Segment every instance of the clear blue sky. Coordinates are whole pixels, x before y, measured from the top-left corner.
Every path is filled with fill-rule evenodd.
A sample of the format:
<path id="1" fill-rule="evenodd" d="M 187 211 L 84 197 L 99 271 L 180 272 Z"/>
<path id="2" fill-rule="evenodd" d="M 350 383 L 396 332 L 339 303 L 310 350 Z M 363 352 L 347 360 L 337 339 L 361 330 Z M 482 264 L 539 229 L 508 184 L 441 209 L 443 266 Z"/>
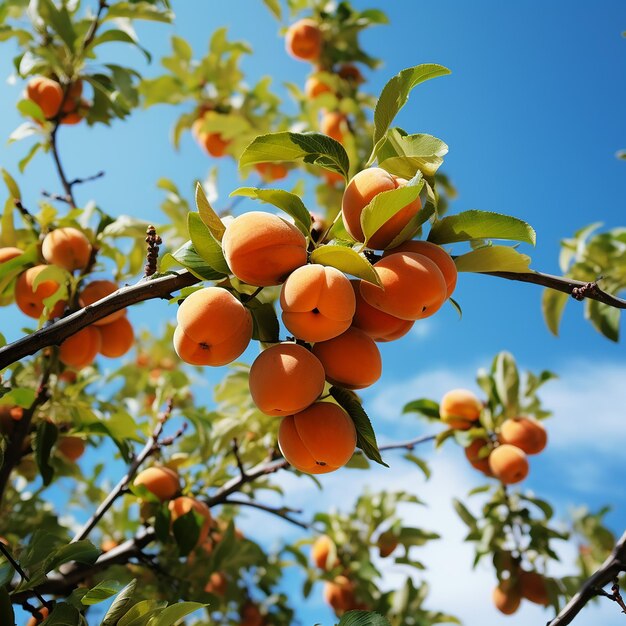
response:
<path id="1" fill-rule="evenodd" d="M 618 149 L 626 147 L 625 85 L 626 65 L 626 5 L 618 0 L 521 2 L 447 0 L 438 3 L 403 0 L 392 2 L 354 2 L 360 8 L 379 6 L 389 13 L 391 25 L 373 29 L 362 38 L 365 50 L 384 60 L 383 68 L 368 76 L 367 90 L 377 94 L 388 78 L 403 68 L 423 62 L 438 62 L 452 69 L 452 75 L 418 86 L 397 123 L 411 132 L 426 132 L 442 138 L 451 148 L 443 168 L 459 190 L 452 212 L 473 208 L 505 212 L 528 220 L 538 232 L 536 250 L 527 249 L 535 269 L 557 274 L 558 241 L 591 222 L 602 221 L 608 228 L 625 224 L 626 164 L 613 156 Z M 540 314 L 541 289 L 482 276 L 462 275 L 455 296 L 464 309 L 462 322 L 449 307 L 426 322 L 409 339 L 383 346 L 384 378 L 365 394 L 383 438 L 405 438 L 424 428 L 419 422 L 394 419 L 393 412 L 401 406 L 399 400 L 443 392 L 448 381 L 470 387 L 476 366 L 487 366 L 497 350 L 509 349 L 526 369 L 553 369 L 563 376 L 545 403 L 555 410 L 553 451 L 537 462 L 528 484 L 540 494 L 557 499 L 562 515 L 570 504 L 616 502 L 610 521 L 618 533 L 626 524 L 623 482 L 624 393 L 618 382 L 626 372 L 623 343 L 617 346 L 600 336 L 583 320 L 581 304 L 569 303 L 559 339 L 550 336 Z M 186 135 L 177 154 L 169 143 L 169 131 L 179 111 L 169 107 L 156 107 L 107 128 L 63 127 L 59 136 L 67 170 L 73 178 L 106 169 L 106 177 L 79 190 L 79 202 L 93 198 L 111 214 L 128 214 L 158 222 L 161 196 L 153 183 L 165 175 L 187 190 L 214 165 Z M 256 53 L 243 63 L 251 82 L 269 73 L 278 87 L 284 80 L 303 84 L 307 66 L 286 56 L 276 22 L 259 1 L 208 2 L 200 0 L 174 1 L 177 20 L 172 28 L 159 25 L 140 26 L 139 35 L 156 60 L 168 51 L 167 38 L 173 32 L 188 39 L 197 53 L 204 51 L 212 30 L 227 25 L 230 37 L 249 41 Z M 24 176 L 17 176 L 27 204 L 33 205 L 41 188 L 59 192 L 50 159 L 39 154 Z M 6 137 L 19 122 L 14 105 L 23 86 L 4 85 L 0 91 L 0 135 Z M 132 320 L 156 327 L 174 313 L 163 304 L 148 304 L 131 313 Z M 234 166 L 223 160 L 219 162 L 220 207 L 238 183 Z M 15 163 L 26 151 L 25 141 L 1 150 L 0 164 L 16 173 Z M 2 310 L 2 331 L 14 338 L 25 319 Z M 302 612 L 304 623 L 331 623 L 330 615 L 317 605 Z M 0 75 L 6 76 L 12 72 L 10 44 L 2 44 Z M 590 453 L 577 472 L 567 465 L 569 450 Z M 155 63 L 147 68 L 138 52 L 133 62 L 150 77 L 159 71 Z M 336 474 L 333 484 L 351 484 L 354 471 Z M 608 612 L 603 623 L 617 623 L 617 612 Z M 360 485 L 375 479 L 359 475 Z M 112 44 L 111 59 L 121 58 Z M 602 466 L 590 462 L 602 455 Z"/>

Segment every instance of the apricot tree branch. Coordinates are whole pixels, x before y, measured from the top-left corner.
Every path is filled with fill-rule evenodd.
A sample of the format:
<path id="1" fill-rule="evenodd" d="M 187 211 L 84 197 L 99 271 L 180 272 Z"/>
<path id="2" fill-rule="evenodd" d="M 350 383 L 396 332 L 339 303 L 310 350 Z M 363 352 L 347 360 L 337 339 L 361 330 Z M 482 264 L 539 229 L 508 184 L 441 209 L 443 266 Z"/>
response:
<path id="1" fill-rule="evenodd" d="M 0 551 L 10 564 L 11 566 L 20 577 L 23 581 L 29 582 L 30 580 L 29 576 L 25 572 L 17 561 L 13 557 L 11 553 L 5 545 L 0 541 Z M 40 593 L 34 590 L 34 594 L 35 596 L 43 606 L 50 607 L 50 604 L 44 599 Z"/>
<path id="2" fill-rule="evenodd" d="M 251 500 L 246 500 L 232 499 L 233 498 L 222 501 L 224 505 L 240 506 L 246 506 L 258 509 L 279 517 L 290 523 L 304 529 L 308 529 L 311 527 L 306 523 L 301 521 L 291 516 L 290 513 L 301 513 L 301 510 L 295 510 L 284 507 L 273 507 Z"/>
<path id="3" fill-rule="evenodd" d="M 65 194 L 65 200 L 73 209 L 76 205 L 71 186 L 65 173 L 60 157 L 57 142 L 57 135 L 60 125 L 60 120 L 56 119 L 50 135 L 50 145 L 52 154 L 60 181 L 63 187 Z M 60 109 L 61 112 L 67 92 L 67 88 L 64 93 L 64 97 Z"/>

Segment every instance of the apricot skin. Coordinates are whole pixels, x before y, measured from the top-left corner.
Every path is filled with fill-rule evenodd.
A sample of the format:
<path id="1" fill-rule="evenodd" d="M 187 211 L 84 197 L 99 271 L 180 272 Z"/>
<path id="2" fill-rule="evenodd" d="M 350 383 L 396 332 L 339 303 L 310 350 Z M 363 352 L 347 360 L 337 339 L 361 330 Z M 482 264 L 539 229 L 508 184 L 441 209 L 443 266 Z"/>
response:
<path id="1" fill-rule="evenodd" d="M 405 320 L 395 317 L 377 309 L 368 304 L 362 296 L 360 292 L 360 280 L 350 280 L 355 295 L 356 305 L 352 326 L 357 328 L 363 331 L 375 341 L 380 342 L 386 342 L 396 340 L 407 334 L 413 326 L 413 321 Z"/>
<path id="2" fill-rule="evenodd" d="M 311 560 L 317 568 L 327 571 L 333 567 L 328 567 L 328 560 L 330 553 L 336 550 L 333 540 L 326 535 L 322 535 L 312 544 L 311 553 Z"/>
<path id="3" fill-rule="evenodd" d="M 254 166 L 255 170 L 260 174 L 264 181 L 270 182 L 274 181 L 281 180 L 287 177 L 289 171 L 285 165 L 280 163 L 267 162 L 269 163 L 259 163 Z"/>
<path id="4" fill-rule="evenodd" d="M 296 269 L 286 280 L 281 289 L 280 300 L 282 311 L 282 319 L 287 329 L 296 337 L 308 342 L 316 342 L 328 340 L 339 335 L 348 329 L 354 316 L 356 303 L 353 290 L 349 281 L 342 272 L 334 268 L 315 264 L 309 264 Z"/>
<path id="5" fill-rule="evenodd" d="M 489 467 L 494 476 L 504 484 L 514 484 L 522 481 L 527 475 L 529 471 L 529 466 L 526 454 L 520 449 L 510 444 L 501 444 L 492 451 L 489 457 Z"/>
<path id="6" fill-rule="evenodd" d="M 326 375 L 326 380 L 332 384 L 349 389 L 361 389 L 372 385 L 380 378 L 382 371 L 382 360 L 378 348 L 372 339 L 359 329 L 352 327 L 340 335 L 332 339 L 314 344 L 312 352 L 322 362 Z"/>
<path id="7" fill-rule="evenodd" d="M 325 583 L 323 595 L 326 602 L 334 609 L 337 614 L 341 614 L 355 607 L 356 602 L 354 590 L 354 583 L 345 576 L 341 575 L 335 578 L 333 582 L 329 581 Z"/>
<path id="8" fill-rule="evenodd" d="M 307 97 L 311 100 L 324 93 L 332 93 L 331 87 L 326 84 L 316 77 L 311 75 L 306 81 L 304 90 Z"/>
<path id="9" fill-rule="evenodd" d="M 182 496 L 170 501 L 168 506 L 170 513 L 172 523 L 180 517 L 186 514 L 193 509 L 205 520 L 200 530 L 197 545 L 202 545 L 207 539 L 212 522 L 212 517 L 209 509 L 206 504 L 191 497 L 185 496 Z"/>
<path id="10" fill-rule="evenodd" d="M 23 252 L 21 249 L 14 247 L 5 247 L 0 249 L 0 263 L 6 262 L 23 254 Z"/>
<path id="11" fill-rule="evenodd" d="M 547 434 L 543 425 L 538 421 L 523 417 L 505 420 L 501 427 L 499 439 L 501 443 L 511 444 L 521 449 L 527 454 L 536 454 L 542 451 L 545 447 L 547 443 Z"/>
<path id="12" fill-rule="evenodd" d="M 63 98 L 63 90 L 60 84 L 53 80 L 45 77 L 40 76 L 30 80 L 26 88 L 26 97 L 30 100 L 38 104 L 46 118 L 53 118 L 58 114 Z"/>
<path id="13" fill-rule="evenodd" d="M 327 112 L 323 114 L 320 123 L 320 132 L 334 139 L 340 143 L 343 143 L 345 137 L 344 128 L 346 125 L 346 119 L 343 114 L 336 112 Z"/>
<path id="14" fill-rule="evenodd" d="M 48 263 L 56 265 L 65 269 L 71 272 L 72 271 L 85 268 L 89 261 L 92 249 L 90 242 L 82 232 L 75 228 L 69 227 L 55 229 L 47 234 L 44 239 L 42 245 L 42 253 L 44 258 Z"/>
<path id="15" fill-rule="evenodd" d="M 27 626 L 37 626 L 43 622 L 47 618 L 49 614 L 49 609 L 45 607 L 38 607 L 38 612 L 41 616 L 40 620 L 33 615 L 27 622 Z"/>
<path id="16" fill-rule="evenodd" d="M 75 462 L 82 456 L 85 450 L 85 443 L 83 439 L 73 436 L 65 436 L 58 442 L 57 447 L 58 451 L 70 461 Z"/>
<path id="17" fill-rule="evenodd" d="M 258 408 L 267 415 L 276 416 L 290 415 L 302 411 L 313 403 L 323 391 L 325 374 L 323 366 L 315 356 L 305 348 L 294 343 L 281 343 L 264 350 L 256 359 L 250 368 L 249 383 L 251 397 Z"/>
<path id="18" fill-rule="evenodd" d="M 118 290 L 118 286 L 113 282 L 106 280 L 96 280 L 86 285 L 81 292 L 79 296 L 79 303 L 82 308 L 95 303 Z M 93 323 L 96 326 L 102 326 L 111 323 L 125 315 L 125 308 L 111 314 Z"/>
<path id="19" fill-rule="evenodd" d="M 122 356 L 128 352 L 132 347 L 134 343 L 134 333 L 133 328 L 126 316 L 125 316 L 107 325 L 98 327 L 101 337 L 101 342 L 100 353 L 104 356 L 110 358 L 117 358 Z"/>
<path id="20" fill-rule="evenodd" d="M 520 606 L 521 598 L 518 587 L 507 583 L 509 581 L 502 581 L 499 585 L 494 588 L 492 597 L 495 607 L 502 613 L 506 615 L 510 615 L 516 612 Z"/>
<path id="21" fill-rule="evenodd" d="M 322 48 L 322 34 L 317 23 L 310 19 L 301 19 L 290 26 L 287 31 L 285 39 L 286 50 L 292 56 L 297 59 L 310 61 L 317 59 L 320 55 Z"/>
<path id="22" fill-rule="evenodd" d="M 432 260 L 438 267 L 442 273 L 446 282 L 447 290 L 447 298 L 451 296 L 456 286 L 458 273 L 454 262 L 451 256 L 441 247 L 435 244 L 425 241 L 407 241 L 399 246 L 385 251 L 384 256 L 398 252 L 407 252 L 420 254 Z"/>
<path id="23" fill-rule="evenodd" d="M 482 457 L 479 456 L 481 452 L 489 443 L 486 439 L 481 438 L 473 440 L 470 445 L 465 448 L 465 456 L 474 468 L 482 472 L 488 476 L 492 476 L 491 469 L 490 471 L 488 456 Z"/>
<path id="24" fill-rule="evenodd" d="M 244 605 L 241 611 L 241 619 L 240 626 L 262 626 L 265 624 L 265 620 L 256 604 L 248 600 Z"/>
<path id="25" fill-rule="evenodd" d="M 165 467 L 150 467 L 141 471 L 136 477 L 132 483 L 136 486 L 143 485 L 162 502 L 169 500 L 174 497 L 180 488 L 180 481 L 177 473 L 170 469 Z"/>
<path id="26" fill-rule="evenodd" d="M 225 258 L 233 274 L 243 282 L 256 286 L 268 286 L 281 284 L 289 274 L 307 262 L 306 240 L 303 234 L 293 225 L 271 213 L 252 211 L 237 217 L 228 225 L 223 237 L 222 244 Z"/>
<path id="27" fill-rule="evenodd" d="M 217 287 L 209 287 L 197 291 L 188 296 L 178 309 L 177 316 L 178 325 L 174 335 L 174 346 L 178 355 L 186 362 L 195 365 L 205 365 L 220 366 L 232 362 L 244 352 L 252 337 L 253 324 L 250 312 L 227 290 Z"/>
<path id="28" fill-rule="evenodd" d="M 451 428 L 462 430 L 466 430 L 472 426 L 479 418 L 483 408 L 481 401 L 470 391 L 465 389 L 454 389 L 447 392 L 443 397 L 440 404 L 440 413 L 441 421 L 446 424 Z"/>
<path id="29" fill-rule="evenodd" d="M 15 289 L 15 296 L 16 304 L 24 314 L 36 319 L 40 318 L 44 310 L 44 305 L 43 300 L 51 296 L 58 290 L 59 284 L 53 280 L 46 280 L 39 284 L 33 293 L 33 284 L 38 274 L 48 266 L 44 265 L 38 265 L 28 269 L 20 275 L 17 281 Z M 58 317 L 63 311 L 65 307 L 65 301 L 59 301 L 54 306 L 50 314 L 50 318 Z"/>
<path id="30" fill-rule="evenodd" d="M 361 282 L 360 291 L 364 299 L 373 307 L 398 318 L 413 321 L 431 316 L 438 311 L 446 299 L 446 285 L 443 275 L 435 263 L 422 255 L 411 253 L 396 253 L 383 258 L 374 265 L 379 277 L 382 287 L 363 281 Z"/>
<path id="31" fill-rule="evenodd" d="M 63 364 L 76 369 L 81 369 L 92 364 L 101 348 L 102 339 L 98 328 L 91 326 L 87 326 L 68 338 L 60 344 L 59 353 L 59 359 Z"/>
<path id="32" fill-rule="evenodd" d="M 545 579 L 541 574 L 534 572 L 522 571 L 519 578 L 519 583 L 521 596 L 536 604 L 544 606 L 548 606 L 549 602 L 549 596 Z"/>
<path id="33" fill-rule="evenodd" d="M 406 180 L 390 174 L 381 168 L 374 167 L 363 170 L 355 175 L 345 189 L 342 201 L 342 215 L 344 224 L 350 235 L 360 242 L 364 242 L 365 238 L 360 222 L 363 209 L 380 193 L 396 189 L 407 184 Z M 417 213 L 421 208 L 421 202 L 418 198 L 405 206 L 375 232 L 368 242 L 369 247 L 375 249 L 385 249 Z"/>
<path id="34" fill-rule="evenodd" d="M 223 598 L 226 594 L 228 587 L 228 581 L 225 575 L 221 572 L 213 572 L 210 576 L 208 581 L 204 588 L 204 591 Z"/>
<path id="35" fill-rule="evenodd" d="M 278 438 L 280 450 L 287 461 L 296 469 L 311 474 L 319 474 L 334 471 L 346 464 L 353 455 L 356 444 L 356 431 L 352 420 L 344 410 L 336 404 L 325 402 L 317 402 L 303 411 L 284 418 L 280 424 Z"/>

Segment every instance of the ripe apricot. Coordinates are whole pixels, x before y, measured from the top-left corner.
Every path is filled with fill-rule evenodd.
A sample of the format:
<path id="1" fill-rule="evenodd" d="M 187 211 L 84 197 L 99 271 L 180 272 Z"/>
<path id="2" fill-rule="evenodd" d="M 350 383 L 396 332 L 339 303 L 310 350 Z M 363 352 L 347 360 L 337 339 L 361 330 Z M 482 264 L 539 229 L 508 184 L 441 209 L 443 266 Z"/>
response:
<path id="1" fill-rule="evenodd" d="M 303 60 L 315 60 L 320 56 L 322 48 L 322 34 L 318 25 L 314 20 L 305 18 L 297 21 L 288 28 L 285 38 L 286 49 L 289 54 L 295 58 Z"/>
<path id="2" fill-rule="evenodd" d="M 326 602 L 334 609 L 337 614 L 341 614 L 354 608 L 356 603 L 355 592 L 355 586 L 353 582 L 349 580 L 346 576 L 340 575 L 335 578 L 333 582 L 329 581 L 325 583 L 323 595 Z"/>
<path id="3" fill-rule="evenodd" d="M 316 264 L 309 264 L 296 269 L 286 280 L 281 289 L 280 300 L 282 311 L 282 319 L 286 327 L 295 337 L 310 342 L 324 341 L 340 335 L 350 326 L 355 310 L 355 301 L 354 292 L 348 279 L 337 269 Z"/>
<path id="4" fill-rule="evenodd" d="M 251 601 L 247 601 L 243 606 L 240 613 L 241 617 L 240 626 L 262 626 L 265 624 L 265 620 L 257 605 Z"/>
<path id="5" fill-rule="evenodd" d="M 201 140 L 201 144 L 205 149 L 208 154 L 214 157 L 219 158 L 224 156 L 231 141 L 223 138 L 221 134 L 217 133 L 204 133 L 200 136 Z"/>
<path id="6" fill-rule="evenodd" d="M 382 533 L 377 540 L 377 544 L 379 551 L 380 556 L 384 558 L 388 556 L 395 550 L 398 545 L 398 539 L 396 535 L 391 529 Z"/>
<path id="7" fill-rule="evenodd" d="M 253 324 L 251 315 L 244 305 L 225 289 L 217 287 L 209 287 L 197 291 L 188 296 L 180 306 L 177 313 L 178 325 L 174 334 L 174 347 L 180 358 L 189 364 L 220 366 L 231 362 L 242 354 L 248 345 L 252 337 Z"/>
<path id="8" fill-rule="evenodd" d="M 488 456 L 480 456 L 481 452 L 489 443 L 486 439 L 478 438 L 473 441 L 470 445 L 465 448 L 465 456 L 473 467 L 478 470 L 489 476 L 493 476 L 490 470 Z"/>
<path id="9" fill-rule="evenodd" d="M 46 118 L 53 118 L 58 114 L 63 98 L 63 89 L 59 83 L 51 79 L 41 76 L 33 78 L 29 81 L 26 87 L 26 97 L 37 104 L 41 109 Z"/>
<path id="10" fill-rule="evenodd" d="M 206 540 L 208 536 L 212 521 L 210 510 L 206 504 L 191 497 L 185 496 L 182 496 L 170 501 L 168 506 L 170 513 L 172 524 L 177 519 L 193 510 L 201 516 L 204 520 L 203 524 L 200 530 L 197 546 L 203 544 Z"/>
<path id="11" fill-rule="evenodd" d="M 30 317 L 37 319 L 43 314 L 44 308 L 44 300 L 56 293 L 60 286 L 55 280 L 46 280 L 38 284 L 37 288 L 33 292 L 33 285 L 36 278 L 47 266 L 45 265 L 38 265 L 28 269 L 20 275 L 17 281 L 15 289 L 15 297 L 16 303 L 22 312 Z M 51 318 L 58 317 L 64 310 L 66 303 L 65 301 L 58 301 L 54 306 L 49 316 Z"/>
<path id="12" fill-rule="evenodd" d="M 18 406 L 15 406 L 10 408 L 9 413 L 10 417 L 15 421 L 20 421 L 23 417 L 23 408 Z"/>
<path id="13" fill-rule="evenodd" d="M 507 579 L 494 588 L 492 597 L 495 607 L 502 613 L 506 615 L 510 615 L 516 612 L 520 606 L 521 596 L 518 586 L 511 580 Z"/>
<path id="14" fill-rule="evenodd" d="M 395 317 L 377 309 L 368 304 L 361 294 L 360 289 L 360 280 L 350 280 L 355 294 L 356 306 L 354 317 L 351 325 L 363 331 L 375 341 L 382 342 L 386 342 L 395 340 L 407 334 L 413 326 L 414 322 L 409 320 L 405 320 Z"/>
<path id="15" fill-rule="evenodd" d="M 288 169 L 284 164 L 280 163 L 269 162 L 267 163 L 259 163 L 254 166 L 255 170 L 260 174 L 264 181 L 269 182 L 281 180 L 287 177 L 288 173 Z"/>
<path id="16" fill-rule="evenodd" d="M 228 588 L 228 580 L 223 572 L 214 572 L 210 575 L 209 579 L 204 588 L 205 592 L 221 597 L 225 596 Z"/>
<path id="17" fill-rule="evenodd" d="M 521 596 L 536 604 L 547 606 L 549 605 L 549 596 L 545 578 L 540 574 L 536 572 L 522 571 L 519 577 L 519 584 Z"/>
<path id="18" fill-rule="evenodd" d="M 149 467 L 138 473 L 133 482 L 134 486 L 144 486 L 162 502 L 173 498 L 180 489 L 180 481 L 177 473 L 171 469 L 166 467 Z"/>
<path id="19" fill-rule="evenodd" d="M 274 214 L 256 211 L 252 211 L 239 216 L 232 220 L 226 228 L 222 242 L 225 259 L 234 275 L 245 283 L 256 286 L 280 285 L 292 271 L 305 264 L 307 260 L 306 240 L 303 234 L 293 225 Z"/>
<path id="20" fill-rule="evenodd" d="M 526 454 L 519 448 L 510 444 L 501 444 L 492 451 L 489 457 L 489 467 L 494 476 L 504 484 L 514 484 L 523 480 L 527 475 L 529 471 L 529 466 Z"/>
<path id="21" fill-rule="evenodd" d="M 267 415 L 278 416 L 290 415 L 301 411 L 312 404 L 323 391 L 325 374 L 322 364 L 309 350 L 295 343 L 285 342 L 266 349 L 256 358 L 251 367 L 249 377 L 249 386 L 252 399 L 258 408 Z"/>
<path id="22" fill-rule="evenodd" d="M 91 105 L 88 101 L 82 99 L 68 112 L 63 114 L 59 123 L 66 125 L 74 125 L 80 123 L 85 117 Z"/>
<path id="23" fill-rule="evenodd" d="M 119 545 L 119 543 L 113 539 L 109 538 L 104 540 L 103 540 L 100 547 L 102 552 L 105 553 L 110 551 L 115 548 Z"/>
<path id="24" fill-rule="evenodd" d="M 345 179 L 340 173 L 328 170 L 324 170 L 323 175 L 327 184 L 332 187 L 336 187 L 339 184 L 345 184 Z"/>
<path id="25" fill-rule="evenodd" d="M 80 102 L 83 90 L 83 83 L 81 79 L 78 79 L 70 84 L 67 90 L 66 98 L 62 108 L 62 111 L 66 113 L 71 112 L 76 109 Z"/>
<path id="26" fill-rule="evenodd" d="M 23 254 L 23 252 L 21 249 L 14 247 L 5 247 L 0 249 L 0 263 L 6 262 Z"/>
<path id="27" fill-rule="evenodd" d="M 98 328 L 94 326 L 87 326 L 65 340 L 60 344 L 59 353 L 59 360 L 66 365 L 76 369 L 81 369 L 93 363 L 98 353 L 101 349 L 102 339 Z"/>
<path id="28" fill-rule="evenodd" d="M 342 215 L 344 224 L 350 235 L 358 241 L 364 242 L 365 238 L 361 225 L 361 212 L 379 193 L 394 190 L 407 184 L 406 180 L 393 175 L 380 168 L 374 167 L 363 170 L 355 175 L 345 189 L 342 201 Z M 417 198 L 400 210 L 377 230 L 369 240 L 368 247 L 375 249 L 383 249 L 389 246 L 393 240 L 419 211 L 421 207 L 421 200 Z"/>
<path id="29" fill-rule="evenodd" d="M 335 559 L 335 565 L 331 563 L 329 566 L 329 558 L 331 554 L 336 555 L 336 546 L 332 539 L 326 535 L 323 535 L 316 539 L 311 548 L 311 559 L 315 566 L 326 571 L 337 565 L 339 560 Z"/>
<path id="30" fill-rule="evenodd" d="M 328 85 L 315 76 L 310 76 L 306 81 L 304 90 L 305 94 L 309 99 L 313 99 L 320 95 L 324 93 L 332 93 L 332 88 Z"/>
<path id="31" fill-rule="evenodd" d="M 43 622 L 49 615 L 49 609 L 46 607 L 39 607 L 37 610 L 41 617 L 32 616 L 27 623 L 27 626 L 37 626 Z"/>
<path id="32" fill-rule="evenodd" d="M 291 465 L 300 471 L 313 474 L 327 473 L 336 470 L 347 463 L 353 455 L 356 444 L 356 431 L 352 420 L 342 408 L 335 404 L 327 402 L 317 402 L 303 411 L 284 418 L 279 426 L 278 442 L 282 454 Z"/>
<path id="33" fill-rule="evenodd" d="M 451 296 L 456 286 L 458 273 L 454 262 L 452 258 L 442 247 L 427 241 L 408 241 L 392 249 L 387 250 L 383 256 L 399 252 L 407 252 L 420 254 L 432 260 L 438 267 L 442 273 L 446 282 L 447 290 L 447 297 Z"/>
<path id="34" fill-rule="evenodd" d="M 100 353 L 104 356 L 111 358 L 117 358 L 122 356 L 128 352 L 132 347 L 134 343 L 134 334 L 133 327 L 125 315 L 117 320 L 104 326 L 97 327 L 101 336 L 101 342 Z"/>
<path id="35" fill-rule="evenodd" d="M 70 461 L 75 462 L 83 455 L 86 447 L 83 439 L 75 436 L 64 436 L 57 444 L 58 451 Z"/>
<path id="36" fill-rule="evenodd" d="M 545 447 L 547 443 L 547 434 L 544 426 L 539 421 L 523 417 L 505 420 L 501 427 L 499 439 L 501 443 L 511 444 L 518 447 L 527 454 L 536 454 L 542 451 Z"/>
<path id="37" fill-rule="evenodd" d="M 47 234 L 44 239 L 42 245 L 42 253 L 44 258 L 47 262 L 61 267 L 69 271 L 84 269 L 87 265 L 91 256 L 92 247 L 86 236 L 78 229 L 71 227 L 65 227 L 56 229 Z"/>
<path id="38" fill-rule="evenodd" d="M 333 339 L 317 343 L 313 347 L 312 352 L 319 359 L 323 366 L 326 374 L 326 380 L 332 384 L 349 389 L 359 389 L 367 387 L 373 384 L 380 378 L 382 371 L 382 361 L 379 350 L 372 338 L 357 328 L 352 327 Z"/>
<path id="39" fill-rule="evenodd" d="M 118 290 L 118 286 L 111 281 L 105 280 L 96 280 L 86 285 L 82 290 L 79 296 L 79 303 L 81 307 L 85 307 L 91 305 L 108 296 Z M 111 323 L 125 315 L 126 309 L 122 309 L 111 314 L 93 323 L 95 326 L 102 326 Z"/>
<path id="40" fill-rule="evenodd" d="M 325 112 L 322 116 L 320 123 L 320 132 L 334 139 L 340 143 L 343 143 L 345 137 L 345 133 L 347 129 L 347 121 L 345 116 L 338 112 Z"/>
<path id="41" fill-rule="evenodd" d="M 453 389 L 445 394 L 442 399 L 440 405 L 440 413 L 441 421 L 446 424 L 451 428 L 462 430 L 466 430 L 472 426 L 479 418 L 483 408 L 483 404 L 471 391 L 464 389 Z"/>
<path id="42" fill-rule="evenodd" d="M 347 81 L 355 84 L 359 84 L 365 81 L 358 67 L 352 64 L 343 64 L 339 69 L 337 73 L 340 77 Z"/>

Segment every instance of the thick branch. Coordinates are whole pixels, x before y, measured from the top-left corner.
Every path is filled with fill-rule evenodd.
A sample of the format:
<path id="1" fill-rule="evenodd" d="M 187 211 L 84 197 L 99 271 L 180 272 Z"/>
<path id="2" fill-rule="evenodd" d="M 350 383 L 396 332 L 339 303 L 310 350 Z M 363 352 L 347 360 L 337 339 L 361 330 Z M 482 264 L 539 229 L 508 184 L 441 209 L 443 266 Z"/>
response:
<path id="1" fill-rule="evenodd" d="M 625 531 L 609 556 L 598 570 L 590 577 L 585 582 L 579 591 L 575 594 L 564 608 L 560 612 L 555 619 L 548 623 L 548 626 L 564 626 L 571 623 L 578 614 L 589 601 L 599 594 L 599 591 L 608 584 L 612 582 L 621 572 L 626 571 L 626 533 Z"/>

